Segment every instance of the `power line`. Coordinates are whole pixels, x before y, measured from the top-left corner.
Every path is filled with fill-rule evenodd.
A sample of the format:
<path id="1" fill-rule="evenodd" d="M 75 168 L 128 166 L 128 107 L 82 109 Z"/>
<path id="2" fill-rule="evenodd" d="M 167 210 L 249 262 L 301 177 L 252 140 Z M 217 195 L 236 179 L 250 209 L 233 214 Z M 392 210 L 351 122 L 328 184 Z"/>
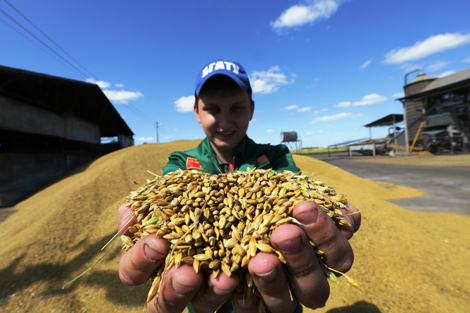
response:
<path id="1" fill-rule="evenodd" d="M 30 24 L 40 33 L 55 46 L 66 56 L 65 57 L 59 52 L 42 40 L 21 23 L 5 11 L 0 8 L 0 12 L 4 15 L 25 32 L 31 36 L 32 38 L 27 36 L 16 28 L 0 17 L 1 21 L 35 45 L 55 59 L 74 71 L 80 76 L 85 79 L 92 77 L 96 80 L 100 80 L 84 66 L 83 66 L 49 36 L 44 32 L 14 6 L 6 0 L 3 1 L 9 5 L 12 9 Z M 146 114 L 142 112 L 133 106 L 129 104 L 125 106 L 142 118 L 154 124 L 156 122 Z M 70 59 L 78 65 L 83 71 L 69 61 L 66 57 Z M 84 71 L 88 73 L 89 75 L 85 74 Z M 31 39 L 33 38 L 37 41 Z"/>
<path id="2" fill-rule="evenodd" d="M 85 71 L 92 77 L 96 79 L 98 79 L 97 77 L 81 64 L 75 59 L 66 51 L 50 37 L 45 33 L 15 7 L 9 2 L 6 0 L 3 1 L 8 4 L 11 8 L 21 16 L 27 21 L 38 31 L 58 48 L 66 55 Z"/>
<path id="3" fill-rule="evenodd" d="M 10 15 L 2 9 L 0 7 L 0 12 L 2 13 L 22 29 L 27 32 L 27 33 L 38 41 L 44 46 L 57 56 L 62 60 L 65 62 L 77 72 L 83 76 L 81 77 L 87 78 L 87 75 L 66 59 L 47 44 L 30 31 L 19 22 L 16 20 Z"/>
<path id="4" fill-rule="evenodd" d="M 23 37 L 30 42 L 47 54 L 53 58 L 60 62 L 66 66 L 68 66 L 67 64 L 56 56 L 52 54 L 43 47 L 36 42 L 31 39 L 17 29 L 15 28 L 6 21 L 1 17 L 0 16 L 0 21 L 1 21 L 6 25 Z"/>

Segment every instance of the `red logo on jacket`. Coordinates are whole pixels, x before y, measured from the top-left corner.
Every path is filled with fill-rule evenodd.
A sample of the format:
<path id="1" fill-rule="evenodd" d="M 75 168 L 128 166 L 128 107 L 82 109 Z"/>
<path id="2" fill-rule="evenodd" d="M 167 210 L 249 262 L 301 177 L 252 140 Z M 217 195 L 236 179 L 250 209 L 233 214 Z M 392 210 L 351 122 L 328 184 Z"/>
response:
<path id="1" fill-rule="evenodd" d="M 203 168 L 200 163 L 197 159 L 192 157 L 188 157 L 186 161 L 186 168 L 189 169 L 196 169 L 203 170 Z"/>

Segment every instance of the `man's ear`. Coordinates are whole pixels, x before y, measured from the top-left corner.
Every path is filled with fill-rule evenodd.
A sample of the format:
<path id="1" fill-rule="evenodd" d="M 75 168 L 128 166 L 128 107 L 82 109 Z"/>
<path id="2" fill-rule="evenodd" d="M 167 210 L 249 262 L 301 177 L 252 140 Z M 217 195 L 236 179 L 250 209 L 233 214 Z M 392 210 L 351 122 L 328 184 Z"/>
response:
<path id="1" fill-rule="evenodd" d="M 251 102 L 251 113 L 250 120 L 252 119 L 254 114 L 255 103 L 252 99 Z"/>
<path id="2" fill-rule="evenodd" d="M 198 123 L 202 123 L 201 122 L 198 110 L 198 105 L 197 100 L 198 102 L 197 98 L 194 104 L 194 108 L 193 106 L 194 113 L 198 122 Z"/>

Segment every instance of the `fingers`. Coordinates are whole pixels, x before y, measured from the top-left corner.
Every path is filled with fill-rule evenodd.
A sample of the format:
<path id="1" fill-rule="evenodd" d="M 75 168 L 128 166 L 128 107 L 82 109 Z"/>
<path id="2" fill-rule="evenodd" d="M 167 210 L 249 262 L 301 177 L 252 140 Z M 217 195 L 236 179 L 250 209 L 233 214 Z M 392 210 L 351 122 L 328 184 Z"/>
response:
<path id="1" fill-rule="evenodd" d="M 354 255 L 351 247 L 347 239 L 331 218 L 316 203 L 305 201 L 300 203 L 294 208 L 293 215 L 299 222 L 303 224 L 301 227 L 307 236 L 315 245 L 318 249 L 324 252 L 324 262 L 330 267 L 344 273 L 348 271 L 351 267 L 354 259 Z"/>
<path id="2" fill-rule="evenodd" d="M 132 286 L 141 284 L 147 281 L 151 277 L 153 272 L 161 265 L 162 265 L 169 250 L 169 244 L 166 240 L 152 235 L 150 235 L 136 242 L 134 246 L 125 253 L 121 259 L 119 266 L 119 273 L 121 281 L 126 284 Z"/>
<path id="3" fill-rule="evenodd" d="M 283 225 L 274 230 L 271 236 L 271 242 L 274 248 L 278 249 L 283 255 L 287 263 L 285 264 L 292 287 L 292 291 L 300 302 L 307 307 L 314 309 L 324 306 L 329 296 L 329 285 L 325 275 L 318 261 L 314 251 L 304 231 L 300 228 L 294 225 Z M 288 303 L 292 306 L 291 312 L 296 304 L 289 299 Z M 280 310 L 274 312 L 289 312 Z M 271 311 L 271 306 L 267 304 Z M 287 289 L 287 286 L 282 287 Z M 287 296 L 283 295 L 284 299 Z"/>
<path id="4" fill-rule="evenodd" d="M 164 313 L 182 312 L 186 307 L 189 302 L 196 294 L 204 281 L 203 273 L 196 273 L 192 267 L 184 264 L 178 268 L 172 267 L 165 275 L 164 282 L 158 296 L 147 304 L 148 312 L 157 312 Z"/>
<path id="5" fill-rule="evenodd" d="M 279 260 L 275 254 L 259 253 L 249 262 L 248 269 L 253 278 L 253 280 L 259 291 L 269 311 L 273 313 L 292 312 L 295 308 L 297 304 L 297 300 L 289 286 L 288 279 Z M 245 303 L 238 301 L 238 306 L 245 309 L 249 308 L 253 309 L 253 312 L 258 312 L 258 302 L 254 294 L 249 301 Z M 294 227 L 301 231 L 298 227 Z M 310 245 L 309 249 L 312 250 Z"/>
<path id="6" fill-rule="evenodd" d="M 341 209 L 343 213 L 344 217 L 343 218 L 348 221 L 351 226 L 338 226 L 338 227 L 346 238 L 347 240 L 351 239 L 354 233 L 355 232 L 360 228 L 361 222 L 361 214 L 355 207 L 350 204 L 347 204 L 345 208 Z"/>
<path id="7" fill-rule="evenodd" d="M 128 203 L 124 203 L 126 204 L 121 205 L 119 209 L 117 214 L 118 222 L 119 235 L 125 234 L 127 231 L 128 227 L 136 223 L 137 219 L 133 214 L 132 210 L 128 207 Z"/>
<path id="8" fill-rule="evenodd" d="M 239 279 L 237 275 L 232 275 L 229 277 L 223 273 L 221 273 L 215 278 L 213 274 L 208 277 L 207 285 L 199 291 L 197 296 L 191 301 L 191 305 L 196 312 L 210 312 L 215 311 L 227 301 L 239 283 Z"/>

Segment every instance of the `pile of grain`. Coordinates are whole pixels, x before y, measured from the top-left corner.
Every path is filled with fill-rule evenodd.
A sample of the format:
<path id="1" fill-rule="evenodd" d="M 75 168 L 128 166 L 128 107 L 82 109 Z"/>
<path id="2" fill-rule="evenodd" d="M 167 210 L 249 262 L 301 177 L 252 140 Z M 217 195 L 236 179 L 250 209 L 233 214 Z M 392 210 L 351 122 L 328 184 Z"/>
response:
<path id="1" fill-rule="evenodd" d="M 126 287 L 119 281 L 117 270 L 121 255 L 120 244 L 116 244 L 108 256 L 89 273 L 63 291 L 61 287 L 97 259 L 102 253 L 100 249 L 116 231 L 116 210 L 130 192 L 153 176 L 146 169 L 161 175 L 160 167 L 165 164 L 169 153 L 175 150 L 184 150 L 195 146 L 198 142 L 180 141 L 175 143 L 142 145 L 121 150 L 105 156 L 89 165 L 78 170 L 14 207 L 18 211 L 0 226 L 0 311 L 9 312 L 144 312 L 148 284 L 140 287 Z M 363 212 L 363 224 L 361 230 L 351 241 L 355 252 L 356 261 L 350 273 L 366 291 L 353 288 L 344 281 L 338 285 L 332 284 L 331 296 L 326 308 L 317 311 L 330 313 L 347 312 L 466 312 L 470 311 L 470 223 L 470 217 L 458 215 L 407 211 L 385 200 L 415 196 L 421 194 L 409 188 L 386 188 L 380 184 L 364 180 L 340 169 L 331 169 L 331 165 L 303 156 L 295 156 L 296 163 L 305 172 L 318 172 L 317 178 L 347 194 L 348 200 Z"/>

